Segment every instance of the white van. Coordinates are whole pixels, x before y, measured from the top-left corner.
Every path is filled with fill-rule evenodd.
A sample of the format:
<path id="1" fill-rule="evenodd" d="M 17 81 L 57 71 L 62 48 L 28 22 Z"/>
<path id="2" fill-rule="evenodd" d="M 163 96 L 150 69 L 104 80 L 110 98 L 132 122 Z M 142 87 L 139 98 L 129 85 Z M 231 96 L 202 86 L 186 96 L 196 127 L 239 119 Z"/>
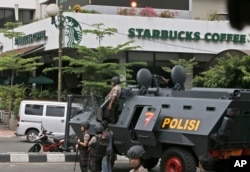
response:
<path id="1" fill-rule="evenodd" d="M 30 142 L 34 142 L 36 137 L 40 131 L 41 129 L 41 124 L 47 131 L 52 131 L 55 136 L 62 135 L 64 135 L 65 131 L 66 118 L 67 108 L 67 102 L 46 101 L 30 100 L 23 100 L 20 105 L 16 133 L 17 136 L 24 136 L 26 135 L 27 140 Z M 72 107 L 71 118 L 76 115 L 80 113 L 82 113 L 83 109 L 82 110 L 82 105 L 78 104 L 73 104 Z M 72 128 L 70 132 L 73 132 Z"/>

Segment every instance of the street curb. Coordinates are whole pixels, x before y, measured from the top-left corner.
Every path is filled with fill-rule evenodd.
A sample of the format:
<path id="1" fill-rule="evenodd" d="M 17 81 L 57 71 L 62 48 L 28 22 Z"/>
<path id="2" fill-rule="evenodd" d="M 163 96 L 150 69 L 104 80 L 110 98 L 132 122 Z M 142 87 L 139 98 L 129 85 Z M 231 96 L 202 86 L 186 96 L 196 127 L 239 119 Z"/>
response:
<path id="1" fill-rule="evenodd" d="M 44 162 L 52 163 L 59 162 L 75 162 L 76 158 L 75 155 L 77 154 L 73 153 L 57 153 L 59 152 L 53 153 L 20 153 L 17 152 L 13 153 L 0 153 L 0 163 L 20 163 L 35 162 L 33 163 Z M 127 161 L 128 163 L 128 158 L 127 158 L 124 156 L 119 156 L 118 154 L 117 159 L 117 160 L 122 161 Z M 79 160 L 79 158 L 76 159 Z"/>

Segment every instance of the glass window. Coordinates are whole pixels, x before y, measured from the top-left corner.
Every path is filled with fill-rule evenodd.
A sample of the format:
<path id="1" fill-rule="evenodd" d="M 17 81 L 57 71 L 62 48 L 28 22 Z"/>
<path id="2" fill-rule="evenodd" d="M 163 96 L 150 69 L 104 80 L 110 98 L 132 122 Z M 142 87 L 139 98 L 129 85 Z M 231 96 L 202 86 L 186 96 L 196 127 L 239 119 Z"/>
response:
<path id="1" fill-rule="evenodd" d="M 5 23 L 8 22 L 14 22 L 15 21 L 14 10 L 5 10 L 5 15 L 4 13 L 5 19 Z"/>
<path id="2" fill-rule="evenodd" d="M 5 19 L 4 14 L 4 10 L 0 10 L 0 28 L 3 28 L 4 26 L 4 17 Z"/>
<path id="3" fill-rule="evenodd" d="M 33 115 L 42 116 L 43 112 L 43 105 L 38 105 L 30 104 L 26 104 L 25 109 L 25 114 L 28 115 Z"/>
<path id="4" fill-rule="evenodd" d="M 172 65 L 169 60 L 171 59 L 172 60 L 177 60 L 179 57 L 180 56 L 176 53 L 156 53 L 155 56 L 155 66 L 170 66 Z"/>
<path id="5" fill-rule="evenodd" d="M 23 23 L 21 24 L 27 24 L 32 22 L 33 18 L 33 16 L 34 12 L 30 10 L 20 10 L 19 13 L 19 21 Z"/>
<path id="6" fill-rule="evenodd" d="M 73 117 L 82 113 L 83 113 L 83 109 L 79 107 L 72 107 L 71 110 L 71 117 L 69 118 L 73 118 Z"/>
<path id="7" fill-rule="evenodd" d="M 7 22 L 14 22 L 15 20 L 14 13 L 14 9 L 1 9 L 0 12 L 0 28 L 4 28 L 4 24 Z"/>
<path id="8" fill-rule="evenodd" d="M 63 117 L 65 112 L 65 107 L 61 106 L 58 106 L 48 105 L 46 111 L 46 116 L 55 117 Z"/>
<path id="9" fill-rule="evenodd" d="M 153 66 L 153 53 L 143 52 L 129 52 L 128 58 L 128 62 L 148 62 L 146 63 L 150 66 Z"/>

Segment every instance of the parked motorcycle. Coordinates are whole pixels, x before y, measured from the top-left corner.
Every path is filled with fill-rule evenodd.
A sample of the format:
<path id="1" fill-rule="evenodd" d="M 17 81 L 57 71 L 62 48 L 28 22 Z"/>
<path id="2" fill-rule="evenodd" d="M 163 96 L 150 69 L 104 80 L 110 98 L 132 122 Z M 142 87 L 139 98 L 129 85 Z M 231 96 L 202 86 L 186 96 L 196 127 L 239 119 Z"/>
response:
<path id="1" fill-rule="evenodd" d="M 43 151 L 44 152 L 63 152 L 64 150 L 63 146 L 64 144 L 64 135 L 55 137 L 51 131 L 49 133 L 41 124 L 41 131 L 36 138 L 36 141 L 34 145 L 32 145 L 28 151 L 29 152 L 40 152 L 42 147 Z M 75 149 L 75 145 L 77 141 L 77 136 L 75 135 L 71 135 L 69 138 L 67 151 L 73 152 L 77 151 Z"/>

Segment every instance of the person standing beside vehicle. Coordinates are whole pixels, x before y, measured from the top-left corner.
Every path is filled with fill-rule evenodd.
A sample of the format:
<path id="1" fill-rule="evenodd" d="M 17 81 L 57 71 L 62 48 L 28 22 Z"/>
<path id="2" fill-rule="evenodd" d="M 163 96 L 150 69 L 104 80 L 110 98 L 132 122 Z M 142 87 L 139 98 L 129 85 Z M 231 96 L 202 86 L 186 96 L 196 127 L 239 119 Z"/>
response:
<path id="1" fill-rule="evenodd" d="M 84 121 L 81 125 L 81 129 L 82 133 L 83 133 L 82 138 L 78 138 L 78 141 L 76 145 L 76 149 L 78 149 L 80 153 L 80 158 L 79 163 L 80 161 L 80 166 L 81 172 L 88 172 L 88 156 L 89 158 L 88 151 L 88 145 L 90 138 L 90 134 L 89 136 L 88 130 L 90 126 L 89 122 L 88 121 Z"/>
<path id="2" fill-rule="evenodd" d="M 148 172 L 148 170 L 144 168 L 142 164 L 143 164 L 143 156 L 145 153 L 145 151 L 142 146 L 136 145 L 135 145 L 131 147 L 130 148 L 127 153 L 127 158 L 128 156 L 130 165 L 132 168 L 129 172 Z"/>
<path id="3" fill-rule="evenodd" d="M 104 113 L 104 119 L 111 123 L 116 123 L 117 119 L 116 113 L 117 113 L 119 106 L 119 104 L 118 99 L 121 93 L 120 78 L 117 76 L 116 76 L 111 79 L 112 88 L 110 92 L 109 92 L 105 98 L 105 102 L 107 100 L 109 100 L 108 105 L 105 110 Z"/>
<path id="4" fill-rule="evenodd" d="M 102 161 L 102 172 L 112 172 L 112 164 L 111 162 L 113 157 L 112 156 L 113 138 L 113 132 L 109 129 L 108 128 L 108 121 L 104 121 L 103 120 L 102 125 L 104 128 L 104 133 L 106 137 L 110 138 L 107 146 L 106 153 L 106 154 Z"/>
<path id="5" fill-rule="evenodd" d="M 92 172 L 101 172 L 102 170 L 102 161 L 104 156 L 106 155 L 107 149 L 108 144 L 110 139 L 104 132 L 104 128 L 101 123 L 98 123 L 95 127 L 95 129 L 96 135 L 92 137 L 88 144 L 90 149 L 89 162 L 89 170 Z"/>

